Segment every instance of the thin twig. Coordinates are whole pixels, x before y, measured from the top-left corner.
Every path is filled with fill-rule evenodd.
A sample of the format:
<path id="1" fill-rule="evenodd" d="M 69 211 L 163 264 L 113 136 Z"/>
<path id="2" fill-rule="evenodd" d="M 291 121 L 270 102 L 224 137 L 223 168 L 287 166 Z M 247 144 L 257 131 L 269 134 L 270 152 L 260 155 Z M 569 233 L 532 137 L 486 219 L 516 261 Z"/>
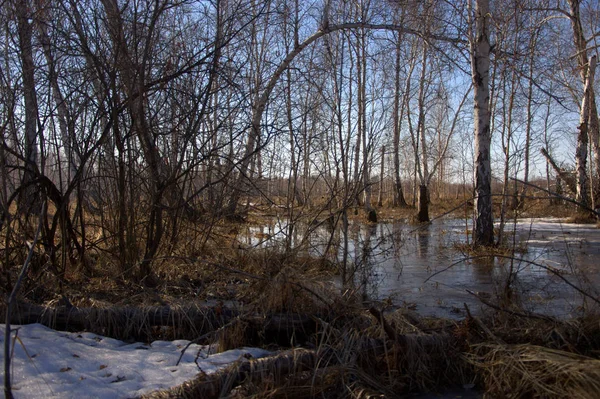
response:
<path id="1" fill-rule="evenodd" d="M 45 213 L 46 204 L 44 200 L 40 213 L 38 226 L 32 243 L 29 249 L 28 255 L 21 269 L 21 271 L 8 299 L 6 310 L 5 331 L 4 354 L 4 386 L 5 398 L 12 399 L 13 397 L 10 378 L 10 367 L 11 357 L 10 353 L 11 329 L 10 323 L 11 317 L 11 311 L 21 284 L 26 275 L 34 253 L 42 226 Z"/>
<path id="2" fill-rule="evenodd" d="M 552 196 L 571 203 L 576 205 L 584 210 L 588 211 L 597 216 L 595 217 L 600 217 L 600 211 L 597 211 L 589 207 L 582 204 L 582 203 L 570 198 L 561 195 L 544 188 L 528 182 L 515 178 L 509 178 L 509 179 L 525 185 L 530 186 L 537 189 L 547 193 Z"/>
<path id="3" fill-rule="evenodd" d="M 485 325 L 481 319 L 475 316 L 472 316 L 469 308 L 467 304 L 463 303 L 469 319 L 475 322 L 480 328 L 490 339 L 494 340 L 497 344 L 501 345 L 505 345 L 506 344 L 503 340 L 498 337 Z"/>
<path id="4" fill-rule="evenodd" d="M 558 277 L 571 287 L 584 296 L 599 304 L 600 304 L 600 300 L 599 298 L 588 293 L 583 290 L 572 283 L 567 279 L 558 271 L 553 268 L 544 265 L 536 262 L 524 259 L 501 255 L 494 255 L 499 258 L 515 260 L 519 262 L 527 263 L 527 264 L 539 267 L 553 274 Z"/>
<path id="5" fill-rule="evenodd" d="M 549 321 L 555 323 L 559 323 L 556 319 L 549 316 L 542 315 L 534 313 L 529 312 L 525 313 L 511 310 L 501 307 L 490 302 L 480 296 L 476 293 L 472 291 L 467 289 L 466 292 L 476 297 L 480 301 L 487 306 L 492 308 L 509 314 L 513 316 L 516 316 L 524 318 L 531 318 L 544 320 Z"/>
<path id="6" fill-rule="evenodd" d="M 178 256 L 167 256 L 153 259 L 154 261 L 164 259 L 177 259 L 192 263 L 201 263 L 232 273 L 238 274 L 254 280 L 266 281 L 270 281 L 272 278 L 251 273 L 238 269 L 227 266 L 223 264 L 209 261 L 204 259 Z M 289 284 L 296 286 L 312 295 L 319 300 L 331 311 L 331 303 L 316 292 L 310 288 L 299 282 L 292 281 L 288 281 Z"/>
<path id="7" fill-rule="evenodd" d="M 590 299 L 600 305 L 600 298 L 590 294 L 578 287 L 567 279 L 558 271 L 553 268 L 544 265 L 536 262 L 521 258 L 497 254 L 491 254 L 487 255 L 483 255 L 464 258 L 456 262 L 441 270 L 434 273 L 423 282 L 425 283 L 434 277 L 444 272 L 457 265 L 467 261 L 485 258 L 495 257 L 495 258 L 512 260 L 530 265 L 539 267 L 553 274 L 565 282 L 569 286 L 585 297 Z"/>
<path id="8" fill-rule="evenodd" d="M 232 320 L 224 325 L 215 330 L 209 332 L 188 342 L 182 350 L 177 362 L 176 361 L 176 366 L 179 365 L 184 355 L 187 350 L 191 345 L 199 343 L 203 340 L 211 336 L 215 335 L 224 329 L 232 325 L 241 319 L 237 317 Z"/>

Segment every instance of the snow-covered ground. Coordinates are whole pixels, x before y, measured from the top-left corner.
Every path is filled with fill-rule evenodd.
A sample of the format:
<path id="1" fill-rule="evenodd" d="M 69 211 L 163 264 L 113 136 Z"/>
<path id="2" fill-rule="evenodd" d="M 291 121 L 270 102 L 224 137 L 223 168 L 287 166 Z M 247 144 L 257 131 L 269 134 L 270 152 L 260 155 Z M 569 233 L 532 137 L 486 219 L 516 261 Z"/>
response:
<path id="1" fill-rule="evenodd" d="M 149 345 L 140 343 L 128 344 L 121 341 L 89 333 L 77 333 L 59 332 L 38 324 L 18 326 L 10 326 L 13 331 L 12 379 L 14 398 L 130 398 L 159 389 L 174 387 L 194 378 L 200 372 L 211 373 L 234 362 L 244 355 L 259 358 L 271 353 L 259 348 L 246 348 L 211 354 L 210 348 L 206 346 L 192 345 L 188 348 L 180 364 L 176 366 L 181 351 L 189 342 L 184 340 L 170 341 L 156 341 Z M 3 354 L 5 325 L 0 324 L 0 347 Z M 2 366 L 2 380 L 4 375 Z"/>
<path id="2" fill-rule="evenodd" d="M 533 218 L 528 219 L 517 219 L 516 224 L 512 221 L 508 221 L 505 228 L 507 232 L 515 230 L 520 234 L 522 238 L 526 239 L 528 244 L 546 244 L 550 242 L 579 242 L 600 243 L 600 229 L 594 224 L 582 224 L 566 223 L 564 220 L 556 218 L 545 218 L 541 219 Z M 496 226 L 500 225 L 497 221 Z"/>

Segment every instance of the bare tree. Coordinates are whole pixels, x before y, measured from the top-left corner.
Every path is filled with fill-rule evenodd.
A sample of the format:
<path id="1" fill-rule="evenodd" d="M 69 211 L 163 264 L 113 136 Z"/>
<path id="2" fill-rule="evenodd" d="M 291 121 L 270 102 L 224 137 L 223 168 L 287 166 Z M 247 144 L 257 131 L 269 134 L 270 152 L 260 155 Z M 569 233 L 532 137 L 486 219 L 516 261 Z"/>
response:
<path id="1" fill-rule="evenodd" d="M 14 7 L 17 21 L 17 28 L 20 58 L 22 66 L 22 74 L 24 98 L 25 118 L 24 162 L 23 173 L 19 195 L 19 210 L 22 214 L 33 213 L 39 213 L 42 202 L 39 187 L 36 181 L 38 174 L 38 142 L 38 105 L 34 72 L 35 67 L 33 57 L 32 25 L 30 12 L 32 8 L 28 0 L 15 0 L 12 5 Z"/>
<path id="2" fill-rule="evenodd" d="M 400 138 L 401 126 L 404 115 L 406 101 L 401 101 L 401 97 L 404 98 L 408 96 L 401 96 L 401 78 L 400 73 L 402 64 L 401 49 L 402 37 L 400 33 L 397 33 L 395 39 L 395 57 L 394 80 L 394 87 L 393 122 L 393 148 L 394 178 L 394 206 L 407 207 L 408 205 L 405 199 L 400 173 Z M 408 78 L 410 80 L 411 71 Z M 414 66 L 414 62 L 410 65 Z"/>
<path id="3" fill-rule="evenodd" d="M 489 108 L 490 98 L 489 78 L 490 60 L 490 50 L 489 33 L 490 17 L 489 0 L 476 0 L 474 11 L 474 31 L 469 39 L 471 47 L 471 66 L 473 86 L 474 102 L 475 148 L 475 203 L 475 218 L 473 236 L 473 243 L 477 246 L 485 246 L 494 244 L 492 208 L 491 174 L 491 149 L 490 112 Z"/>
<path id="4" fill-rule="evenodd" d="M 597 150 L 598 146 L 599 129 L 598 116 L 598 111 L 596 105 L 593 84 L 593 77 L 594 71 L 592 65 L 596 63 L 588 58 L 587 40 L 585 38 L 580 15 L 580 0 L 568 0 L 570 10 L 569 17 L 572 27 L 577 60 L 581 78 L 584 87 L 584 91 L 580 113 L 580 124 L 578 128 L 577 145 L 576 154 L 577 192 L 576 199 L 586 207 L 589 203 L 589 187 L 587 173 L 587 157 L 589 137 L 591 136 Z M 600 174 L 600 156 L 596 149 L 596 169 Z"/>

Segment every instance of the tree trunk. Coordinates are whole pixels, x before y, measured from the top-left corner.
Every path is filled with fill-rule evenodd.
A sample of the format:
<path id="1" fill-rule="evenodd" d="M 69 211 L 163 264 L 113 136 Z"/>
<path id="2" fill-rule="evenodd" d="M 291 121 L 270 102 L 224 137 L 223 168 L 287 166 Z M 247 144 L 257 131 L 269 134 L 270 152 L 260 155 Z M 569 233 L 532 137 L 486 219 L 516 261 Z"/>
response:
<path id="1" fill-rule="evenodd" d="M 579 130 L 577 141 L 576 156 L 576 171 L 577 185 L 576 200 L 581 203 L 584 207 L 590 207 L 589 199 L 587 171 L 588 139 L 588 125 L 590 117 L 591 107 L 591 102 L 593 94 L 593 87 L 595 71 L 597 61 L 597 57 L 593 56 L 590 60 L 584 88 L 581 110 Z"/>
<path id="2" fill-rule="evenodd" d="M 385 145 L 382 145 L 381 150 L 381 160 L 380 173 L 379 184 L 378 203 L 377 201 L 378 207 L 382 207 L 383 205 L 383 201 L 384 181 L 384 177 L 385 155 Z"/>
<path id="3" fill-rule="evenodd" d="M 393 121 L 394 125 L 393 130 L 393 151 L 394 173 L 394 199 L 393 205 L 396 207 L 407 207 L 408 205 L 405 199 L 400 174 L 400 142 L 401 124 L 404 107 L 404 100 L 402 103 L 402 113 L 400 110 L 401 105 L 400 104 L 400 71 L 402 63 L 401 54 L 401 41 L 399 36 L 396 41 L 396 52 L 395 75 L 394 107 L 393 112 Z"/>
<path id="4" fill-rule="evenodd" d="M 36 0 L 36 3 L 40 17 L 36 21 L 36 25 L 43 51 L 47 63 L 48 73 L 48 79 L 51 87 L 53 99 L 56 105 L 60 135 L 67 158 L 69 174 L 68 178 L 71 179 L 76 176 L 80 165 L 80 156 L 77 147 L 73 146 L 74 139 L 72 129 L 72 122 L 68 108 L 58 82 L 58 74 L 54 57 L 51 47 L 51 40 L 48 31 L 48 24 L 52 19 L 48 5 L 46 5 L 40 0 Z"/>
<path id="5" fill-rule="evenodd" d="M 21 214 L 39 214 L 42 203 L 39 193 L 38 186 L 35 182 L 37 173 L 38 152 L 37 143 L 38 134 L 37 130 L 38 120 L 38 107 L 36 90 L 35 86 L 33 52 L 32 45 L 32 28 L 29 18 L 28 12 L 31 8 L 27 0 L 15 1 L 14 6 L 16 10 L 19 52 L 22 68 L 25 114 L 25 140 L 24 144 L 25 162 L 24 169 L 18 201 L 18 209 Z"/>
<path id="6" fill-rule="evenodd" d="M 539 150 L 546 159 L 548 164 L 553 168 L 558 176 L 567 184 L 567 188 L 575 195 L 577 191 L 576 184 L 574 179 L 558 166 L 552 157 L 544 147 Z"/>
<path id="7" fill-rule="evenodd" d="M 424 100 L 425 102 L 425 84 L 427 72 L 427 57 L 428 53 L 426 44 L 423 44 L 423 49 L 421 61 L 421 71 L 419 81 L 418 108 L 418 117 L 416 131 L 412 129 L 412 124 L 409 117 L 409 126 L 415 158 L 415 196 L 417 199 L 417 220 L 420 222 L 429 222 L 429 217 L 428 208 L 429 204 L 428 197 L 428 189 L 429 175 L 428 168 L 426 130 L 425 125 L 426 115 Z M 417 174 L 418 176 L 418 189 L 417 186 Z M 408 110 L 409 115 L 411 110 Z"/>
<path id="8" fill-rule="evenodd" d="M 358 120 L 358 125 L 359 135 L 362 139 L 362 178 L 364 197 L 364 210 L 367 216 L 368 222 L 377 223 L 377 214 L 371 203 L 372 199 L 371 170 L 371 162 L 370 160 L 371 146 L 368 142 L 367 132 L 366 101 L 367 103 L 366 92 L 367 76 L 366 71 L 367 67 L 366 48 L 366 35 L 364 29 L 361 29 L 359 36 L 358 50 L 357 55 L 357 64 L 359 76 L 358 83 L 358 98 L 357 103 L 359 111 L 357 116 Z"/>
<path id="9" fill-rule="evenodd" d="M 594 203 L 591 205 L 595 209 L 599 204 L 598 199 L 600 195 L 600 122 L 598 116 L 594 90 L 593 86 L 591 87 L 590 115 L 588 123 L 588 133 L 594 155 L 594 170 L 596 178 L 596 187 L 592 186 Z"/>
<path id="10" fill-rule="evenodd" d="M 475 216 L 473 236 L 473 242 L 475 246 L 488 246 L 493 245 L 494 241 L 492 206 L 490 149 L 491 145 L 490 116 L 489 104 L 490 98 L 489 78 L 490 58 L 489 27 L 490 14 L 489 9 L 489 0 L 475 0 L 475 36 L 471 40 L 471 62 L 474 97 L 475 157 L 475 204 Z"/>
<path id="11" fill-rule="evenodd" d="M 47 307 L 19 301 L 11 312 L 11 322 L 15 324 L 24 324 L 39 323 L 51 328 L 63 331 L 88 331 L 119 339 L 133 339 L 147 341 L 156 339 L 157 327 L 169 327 L 171 336 L 177 339 L 195 339 L 206 334 L 213 342 L 218 338 L 225 338 L 228 332 L 224 326 L 232 326 L 233 321 L 247 323 L 256 335 L 265 334 L 271 343 L 288 344 L 294 335 L 297 342 L 302 342 L 318 332 L 317 325 L 311 315 L 281 313 L 259 314 L 260 313 L 241 314 L 236 310 L 220 306 L 202 306 L 174 307 L 166 306 L 144 307 L 80 308 L 72 307 Z M 0 307 L 0 315 L 5 319 L 6 307 Z M 244 337 L 249 340 L 261 340 L 261 337 Z"/>
<path id="12" fill-rule="evenodd" d="M 427 185 L 422 184 L 419 186 L 418 199 L 418 203 L 417 222 L 429 222 L 430 220 L 428 211 L 429 197 L 429 191 Z"/>
<path id="13" fill-rule="evenodd" d="M 426 135 L 425 117 L 424 98 L 424 91 L 422 86 L 419 101 L 419 125 L 418 134 L 420 135 L 421 149 L 421 165 L 420 181 L 418 195 L 418 222 L 427 222 L 430 220 L 428 211 L 429 203 L 429 187 L 428 187 L 430 179 L 429 172 L 429 166 L 428 151 Z M 425 46 L 423 58 L 423 75 L 425 75 L 425 64 L 427 56 L 426 55 L 427 51 Z"/>
<path id="14" fill-rule="evenodd" d="M 526 119 L 526 129 L 524 161 L 524 175 L 523 179 L 524 183 L 521 192 L 519 204 L 519 208 L 523 207 L 526 196 L 527 197 L 530 168 L 530 158 L 531 136 L 532 126 L 534 117 L 532 112 L 534 76 L 534 68 L 535 64 L 534 59 L 538 32 L 537 30 L 533 33 L 532 31 L 529 48 L 530 52 L 528 77 L 527 102 L 526 110 L 527 114 Z"/>
<path id="15" fill-rule="evenodd" d="M 586 206 L 590 205 L 589 200 L 587 172 L 587 148 L 590 137 L 592 140 L 592 145 L 594 149 L 598 149 L 599 124 L 598 119 L 598 112 L 595 100 L 593 84 L 593 77 L 596 61 L 595 56 L 588 60 L 587 42 L 584 35 L 580 15 L 580 0 L 568 0 L 570 8 L 570 19 L 573 32 L 574 45 L 584 91 L 581 108 L 580 121 L 576 152 L 576 168 L 577 188 L 576 199 Z M 595 150 L 596 170 L 600 172 L 600 154 Z"/>
<path id="16" fill-rule="evenodd" d="M 509 197 L 508 195 L 510 182 L 509 181 L 511 150 L 511 144 L 513 132 L 513 115 L 517 84 L 517 76 L 514 70 L 511 75 L 510 88 L 507 89 L 507 77 L 503 76 L 502 80 L 504 90 L 502 94 L 503 102 L 502 107 L 504 111 L 501 133 L 501 144 L 504 157 L 504 163 L 503 182 L 500 213 L 500 218 L 498 230 L 497 245 L 501 244 L 503 240 L 503 234 L 508 206 Z M 508 104 L 505 103 L 508 96 Z"/>
<path id="17" fill-rule="evenodd" d="M 287 121 L 289 133 L 290 157 L 290 173 L 288 187 L 288 207 L 293 208 L 294 199 L 296 199 L 300 207 L 304 204 L 304 200 L 298 190 L 298 165 L 296 159 L 296 142 L 293 124 L 292 107 L 291 86 L 292 80 L 291 71 L 288 67 L 286 71 L 286 86 L 285 90 L 286 110 Z M 289 46 L 286 39 L 286 51 L 289 52 Z"/>

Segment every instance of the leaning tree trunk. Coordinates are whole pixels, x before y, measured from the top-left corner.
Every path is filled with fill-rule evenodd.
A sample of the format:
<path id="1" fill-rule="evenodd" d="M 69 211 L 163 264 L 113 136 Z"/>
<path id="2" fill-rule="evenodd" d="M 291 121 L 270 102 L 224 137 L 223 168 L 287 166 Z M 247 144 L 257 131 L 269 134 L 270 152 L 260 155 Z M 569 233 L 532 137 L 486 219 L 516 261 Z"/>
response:
<path id="1" fill-rule="evenodd" d="M 399 25 L 373 24 L 362 22 L 353 22 L 336 25 L 330 25 L 328 19 L 324 17 L 320 28 L 314 33 L 303 41 L 295 46 L 278 65 L 276 69 L 270 77 L 258 99 L 252 113 L 252 120 L 250 132 L 250 139 L 246 146 L 243 158 L 239 165 L 238 182 L 241 182 L 244 178 L 248 169 L 250 156 L 254 153 L 254 143 L 260 131 L 262 117 L 271 94 L 283 72 L 287 69 L 293 60 L 307 47 L 320 38 L 333 32 L 360 28 L 378 30 L 390 30 L 423 36 L 422 32 Z M 240 190 L 233 190 L 229 202 L 226 213 L 235 213 L 240 194 Z M 431 35 L 441 40 L 454 42 L 456 40 L 445 38 L 441 36 Z M 357 141 L 357 148 L 360 142 L 361 141 Z"/>
<path id="2" fill-rule="evenodd" d="M 566 172 L 558 166 L 552 157 L 544 147 L 540 149 L 541 154 L 545 157 L 547 161 L 547 165 L 551 166 L 554 170 L 558 178 L 564 181 L 570 191 L 574 194 L 577 192 L 575 180 Z M 545 125 L 548 125 L 548 122 L 546 120 Z"/>
<path id="3" fill-rule="evenodd" d="M 490 98 L 489 78 L 490 58 L 489 27 L 489 0 L 477 0 L 475 4 L 475 36 L 471 40 L 471 56 L 472 76 L 474 92 L 475 162 L 475 204 L 475 223 L 473 235 L 473 242 L 475 246 L 488 246 L 494 243 L 492 208 L 491 175 L 490 149 L 491 145 L 490 116 L 489 102 Z"/>

